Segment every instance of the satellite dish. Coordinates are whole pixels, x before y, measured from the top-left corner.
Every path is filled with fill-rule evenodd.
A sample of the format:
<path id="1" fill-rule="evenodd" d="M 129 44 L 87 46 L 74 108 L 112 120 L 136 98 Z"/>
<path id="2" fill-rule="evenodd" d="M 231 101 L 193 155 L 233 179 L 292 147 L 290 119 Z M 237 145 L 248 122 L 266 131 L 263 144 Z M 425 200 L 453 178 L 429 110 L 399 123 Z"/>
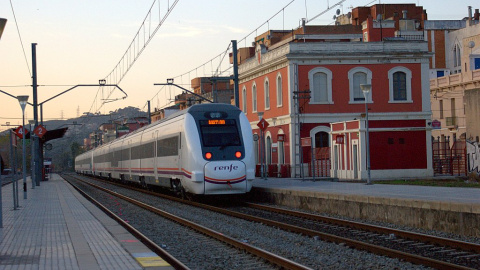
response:
<path id="1" fill-rule="evenodd" d="M 333 15 L 333 20 L 336 20 L 337 16 L 336 18 L 336 15 Z"/>
<path id="2" fill-rule="evenodd" d="M 347 14 L 347 18 L 349 18 L 350 19 L 352 14 L 350 13 L 352 12 L 348 12 Z"/>
<path id="3" fill-rule="evenodd" d="M 336 15 L 339 15 L 340 13 L 340 9 L 337 9 L 336 11 Z"/>
<path id="4" fill-rule="evenodd" d="M 468 44 L 468 47 L 471 48 L 475 47 L 475 42 L 474 41 L 470 41 Z"/>

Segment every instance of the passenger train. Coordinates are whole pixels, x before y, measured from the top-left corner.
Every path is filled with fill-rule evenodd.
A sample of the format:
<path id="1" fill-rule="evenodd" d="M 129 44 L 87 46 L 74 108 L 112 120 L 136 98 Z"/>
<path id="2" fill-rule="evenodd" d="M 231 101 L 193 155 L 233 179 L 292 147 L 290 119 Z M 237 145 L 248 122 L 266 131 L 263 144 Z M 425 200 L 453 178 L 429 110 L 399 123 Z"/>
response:
<path id="1" fill-rule="evenodd" d="M 250 124 L 243 112 L 234 106 L 227 104 L 210 103 L 194 105 L 157 122 L 151 124 L 94 149 L 77 156 L 75 160 L 75 172 L 123 181 L 139 183 L 144 186 L 159 186 L 169 188 L 180 194 L 211 195 L 236 194 L 244 194 L 251 190 L 255 174 L 255 161 L 253 147 L 253 137 Z"/>

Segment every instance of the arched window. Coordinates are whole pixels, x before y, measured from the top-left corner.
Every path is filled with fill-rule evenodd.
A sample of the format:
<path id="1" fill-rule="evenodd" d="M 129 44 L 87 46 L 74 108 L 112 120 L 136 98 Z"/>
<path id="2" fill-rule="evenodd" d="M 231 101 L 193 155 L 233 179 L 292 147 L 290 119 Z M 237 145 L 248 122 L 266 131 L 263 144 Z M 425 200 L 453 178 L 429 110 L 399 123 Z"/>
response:
<path id="1" fill-rule="evenodd" d="M 461 67 L 461 53 L 460 46 L 457 46 L 457 66 Z"/>
<path id="2" fill-rule="evenodd" d="M 352 69 L 348 72 L 349 83 L 350 103 L 365 103 L 365 97 L 360 87 L 361 84 L 371 84 L 372 76 L 372 72 L 367 68 L 361 67 L 357 67 Z M 367 98 L 368 98 L 367 102 L 372 102 L 372 98 L 371 92 Z"/>
<path id="3" fill-rule="evenodd" d="M 242 109 L 245 114 L 247 113 L 247 92 L 246 87 L 243 87 L 242 92 Z"/>
<path id="4" fill-rule="evenodd" d="M 411 84 L 412 74 L 410 70 L 404 67 L 396 67 L 391 69 L 388 73 L 389 83 L 389 103 L 399 103 L 412 102 Z"/>
<path id="5" fill-rule="evenodd" d="M 329 138 L 329 134 L 327 132 L 321 131 L 316 133 L 315 134 L 315 145 L 314 143 L 315 148 L 328 147 L 330 146 Z"/>
<path id="6" fill-rule="evenodd" d="M 279 141 L 277 142 L 278 146 L 278 164 L 285 164 L 285 154 L 284 143 L 283 141 Z"/>
<path id="7" fill-rule="evenodd" d="M 257 112 L 257 90 L 255 82 L 252 87 L 252 112 Z"/>
<path id="8" fill-rule="evenodd" d="M 272 164 L 272 141 L 270 136 L 267 136 L 266 139 L 266 164 Z"/>
<path id="9" fill-rule="evenodd" d="M 264 91 L 265 105 L 265 109 L 269 109 L 270 107 L 270 98 L 269 85 L 269 81 L 267 77 L 264 83 Z"/>
<path id="10" fill-rule="evenodd" d="M 329 147 L 330 145 L 331 138 L 330 133 L 331 129 L 329 127 L 325 126 L 319 126 L 312 128 L 310 131 L 310 136 L 312 139 L 312 146 L 315 148 L 325 147 Z"/>
<path id="11" fill-rule="evenodd" d="M 276 85 L 277 103 L 277 107 L 281 107 L 283 104 L 283 95 L 282 82 L 282 78 L 280 74 L 277 75 Z"/>
<path id="12" fill-rule="evenodd" d="M 455 44 L 453 48 L 453 67 L 461 67 L 461 53 L 460 46 L 457 44 Z"/>
<path id="13" fill-rule="evenodd" d="M 316 103 L 328 102 L 327 81 L 327 77 L 326 73 L 318 72 L 313 75 L 313 83 L 314 85 L 312 97 L 313 101 Z"/>
<path id="14" fill-rule="evenodd" d="M 398 71 L 393 74 L 393 97 L 395 101 L 403 101 L 407 99 L 406 94 L 406 75 L 404 72 Z"/>
<path id="15" fill-rule="evenodd" d="M 457 67 L 457 45 L 455 45 L 453 49 L 453 66 L 456 67 Z"/>
<path id="16" fill-rule="evenodd" d="M 353 74 L 353 95 L 354 101 L 365 101 L 365 98 L 362 90 L 360 87 L 361 84 L 366 84 L 367 79 L 367 75 L 365 73 L 361 72 L 355 72 L 357 73 Z"/>
<path id="17" fill-rule="evenodd" d="M 329 69 L 318 67 L 309 71 L 309 75 L 310 94 L 311 96 L 310 103 L 317 104 L 333 104 L 332 97 L 332 73 Z"/>

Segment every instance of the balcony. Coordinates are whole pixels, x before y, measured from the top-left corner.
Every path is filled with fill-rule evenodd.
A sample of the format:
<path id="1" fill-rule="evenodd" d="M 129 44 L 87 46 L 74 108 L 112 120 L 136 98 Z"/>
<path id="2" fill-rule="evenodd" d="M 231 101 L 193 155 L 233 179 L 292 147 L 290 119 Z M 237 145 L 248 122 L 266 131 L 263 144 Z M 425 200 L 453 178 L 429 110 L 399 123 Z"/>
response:
<path id="1" fill-rule="evenodd" d="M 430 80 L 430 91 L 446 89 L 453 87 L 459 88 L 456 90 L 467 90 L 476 88 L 475 86 L 480 80 L 480 69 L 474 70 L 470 72 L 466 72 L 454 74 L 447 76 L 436 78 Z"/>
<path id="2" fill-rule="evenodd" d="M 424 32 L 422 31 L 408 31 L 402 30 L 404 31 L 396 31 L 395 34 L 396 37 L 400 37 L 406 39 L 404 40 L 413 41 L 425 41 L 424 34 Z"/>

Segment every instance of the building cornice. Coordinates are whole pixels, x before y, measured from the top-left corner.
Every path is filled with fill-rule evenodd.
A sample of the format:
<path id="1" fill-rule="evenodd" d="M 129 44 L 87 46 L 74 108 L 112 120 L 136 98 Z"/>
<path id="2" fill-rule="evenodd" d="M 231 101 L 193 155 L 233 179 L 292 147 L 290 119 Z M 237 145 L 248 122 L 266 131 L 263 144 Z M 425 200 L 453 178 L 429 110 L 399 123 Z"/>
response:
<path id="1" fill-rule="evenodd" d="M 373 64 L 400 63 L 428 63 L 429 59 L 432 55 L 428 50 L 428 46 L 427 42 L 417 42 L 296 42 L 291 42 L 275 48 L 264 53 L 256 52 L 262 54 L 251 58 L 239 66 L 239 73 L 240 83 L 248 81 L 287 66 L 289 61 L 305 64 Z"/>

